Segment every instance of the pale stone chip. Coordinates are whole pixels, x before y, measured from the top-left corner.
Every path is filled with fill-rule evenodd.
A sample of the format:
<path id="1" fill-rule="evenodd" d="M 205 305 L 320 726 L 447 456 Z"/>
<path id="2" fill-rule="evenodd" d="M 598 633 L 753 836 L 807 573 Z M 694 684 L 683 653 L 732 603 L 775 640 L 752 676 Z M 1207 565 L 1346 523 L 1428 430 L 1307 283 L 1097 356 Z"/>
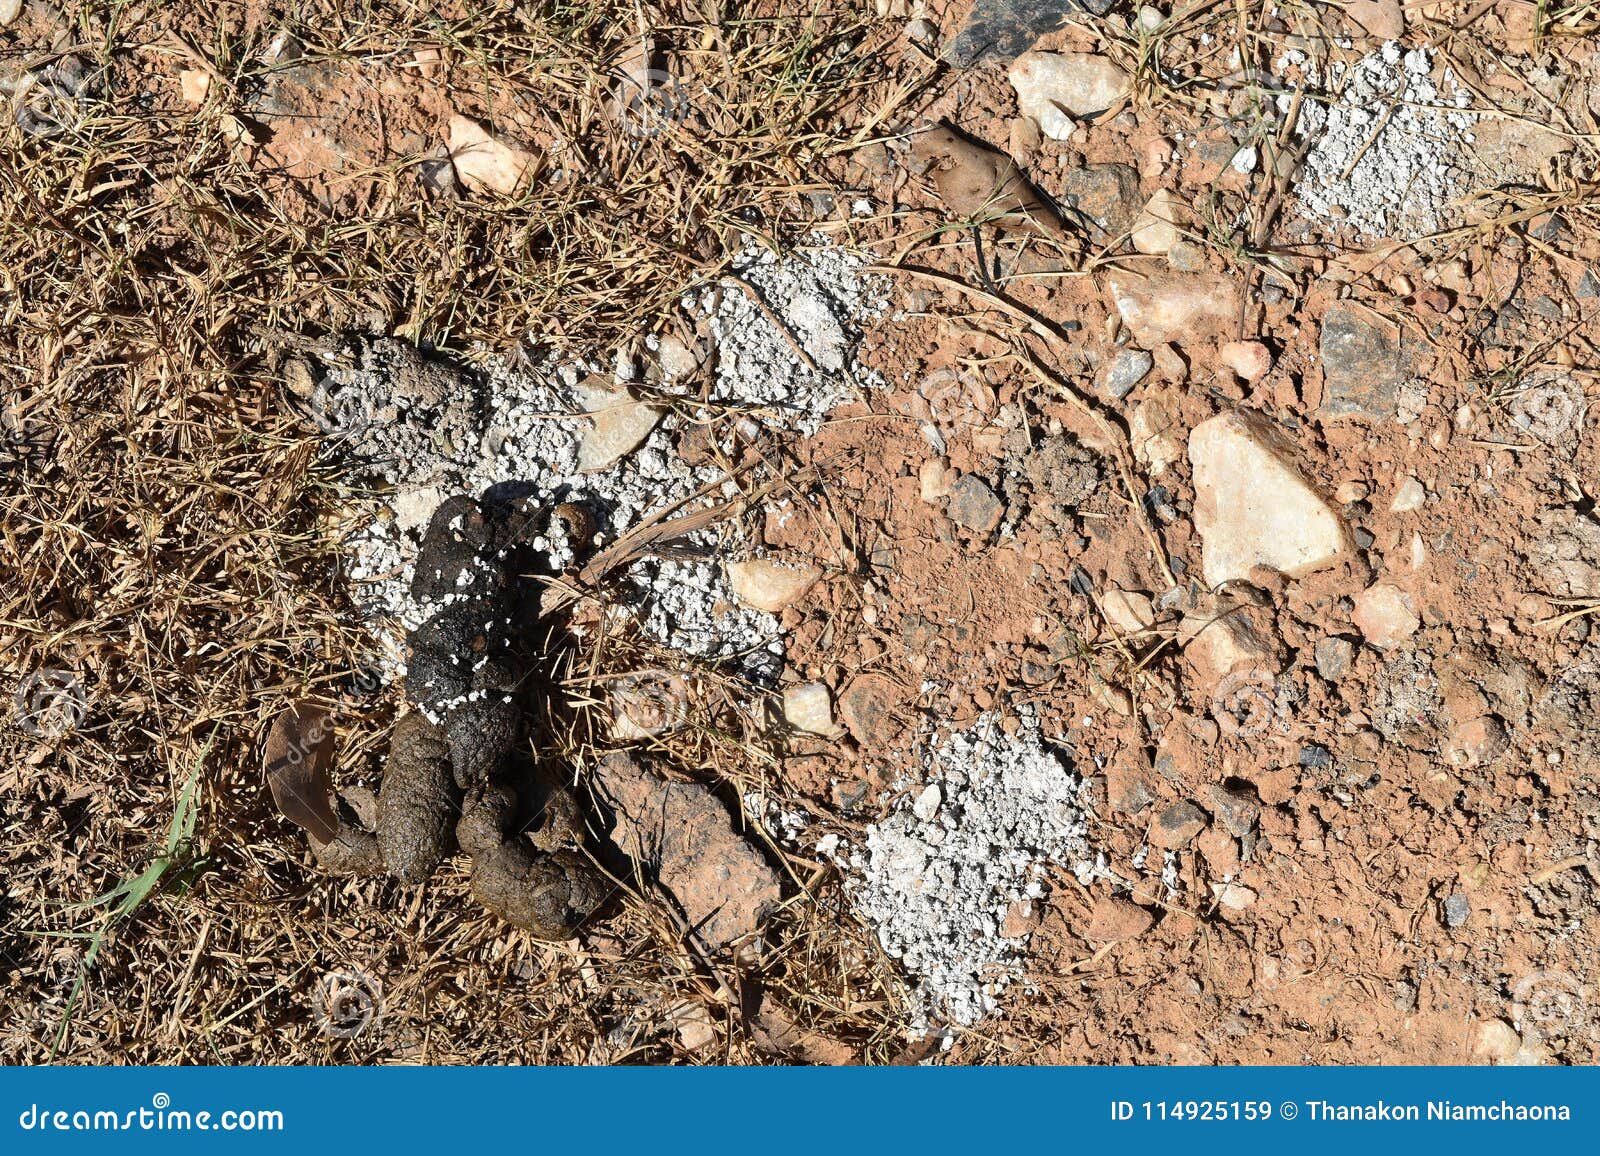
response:
<path id="1" fill-rule="evenodd" d="M 822 577 L 822 570 L 814 565 L 797 567 L 767 558 L 728 563 L 727 570 L 729 584 L 736 597 L 747 606 L 771 613 L 778 613 L 802 595 Z"/>
<path id="2" fill-rule="evenodd" d="M 449 119 L 447 146 L 457 174 L 467 187 L 475 191 L 512 195 L 520 191 L 531 177 L 536 161 L 534 154 L 496 140 L 475 121 L 458 114 Z"/>
<path id="3" fill-rule="evenodd" d="M 1263 420 L 1232 411 L 1206 421 L 1192 430 L 1188 443 L 1196 493 L 1194 521 L 1203 543 L 1203 572 L 1206 583 L 1214 589 L 1227 581 L 1247 579 L 1253 566 L 1263 565 L 1294 579 L 1334 564 L 1354 549 L 1346 527 L 1337 513 L 1306 483 L 1277 434 Z"/>

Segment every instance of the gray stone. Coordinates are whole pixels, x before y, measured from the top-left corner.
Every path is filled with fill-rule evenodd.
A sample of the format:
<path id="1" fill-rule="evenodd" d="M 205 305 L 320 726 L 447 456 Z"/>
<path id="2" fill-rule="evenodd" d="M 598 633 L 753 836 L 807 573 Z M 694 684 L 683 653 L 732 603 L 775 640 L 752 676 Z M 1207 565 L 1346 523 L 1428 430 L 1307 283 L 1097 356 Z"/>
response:
<path id="1" fill-rule="evenodd" d="M 998 526 L 1005 512 L 1004 504 L 981 478 L 968 474 L 961 477 L 952 488 L 949 500 L 948 515 L 954 521 L 977 534 L 988 534 Z"/>
<path id="2" fill-rule="evenodd" d="M 1096 241 L 1102 241 L 1129 233 L 1143 206 L 1139 195 L 1137 171 L 1128 165 L 1112 163 L 1088 165 L 1069 171 L 1062 177 L 1060 203 L 1071 214 L 1078 214 L 1094 226 Z"/>
<path id="3" fill-rule="evenodd" d="M 1323 316 L 1319 348 L 1325 377 L 1324 413 L 1335 418 L 1361 417 L 1380 422 L 1395 418 L 1397 394 L 1407 376 L 1398 327 L 1366 307 L 1347 302 L 1335 302 Z"/>
<path id="4" fill-rule="evenodd" d="M 1236 838 L 1244 838 L 1250 834 L 1260 817 L 1260 805 L 1244 791 L 1230 789 L 1219 784 L 1212 784 L 1209 789 L 1209 798 L 1217 818 L 1225 830 Z"/>
<path id="5" fill-rule="evenodd" d="M 1348 640 L 1336 637 L 1320 639 L 1315 645 L 1314 653 L 1317 669 L 1320 676 L 1330 682 L 1336 682 L 1342 679 L 1348 672 L 1354 656 L 1354 645 Z"/>
<path id="6" fill-rule="evenodd" d="M 1328 748 L 1319 744 L 1311 744 L 1301 748 L 1298 757 L 1298 762 L 1301 767 L 1314 770 L 1324 770 L 1331 767 L 1333 760 L 1332 755 Z"/>
<path id="7" fill-rule="evenodd" d="M 1168 808 L 1157 815 L 1149 833 L 1149 842 L 1157 847 L 1169 850 L 1177 850 L 1189 843 L 1208 826 L 1208 817 L 1198 806 L 1191 802 L 1185 801 Z"/>
<path id="8" fill-rule="evenodd" d="M 1111 0 L 1037 0 L 978 0 L 946 52 L 944 57 L 959 68 L 987 62 L 1006 63 L 1028 49 L 1038 38 L 1060 27 L 1068 14 L 1081 8 L 1102 16 L 1113 6 Z"/>
<path id="9" fill-rule="evenodd" d="M 1444 902 L 1444 917 L 1447 927 L 1458 928 L 1466 923 L 1471 913 L 1470 903 L 1466 895 L 1458 892 L 1448 895 Z"/>
<path id="10" fill-rule="evenodd" d="M 1133 347 L 1119 351 L 1110 362 L 1105 375 L 1104 390 L 1112 399 L 1121 400 L 1148 375 L 1153 366 L 1153 356 L 1148 352 Z"/>

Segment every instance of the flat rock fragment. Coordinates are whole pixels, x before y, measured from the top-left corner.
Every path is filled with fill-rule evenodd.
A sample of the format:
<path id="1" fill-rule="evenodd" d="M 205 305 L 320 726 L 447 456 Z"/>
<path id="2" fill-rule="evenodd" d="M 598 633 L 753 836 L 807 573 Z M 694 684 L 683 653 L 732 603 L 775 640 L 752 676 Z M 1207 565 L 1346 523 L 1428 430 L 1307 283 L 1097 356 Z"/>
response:
<path id="1" fill-rule="evenodd" d="M 710 790 L 699 783 L 667 780 L 621 752 L 609 755 L 595 767 L 593 781 L 597 799 L 612 812 L 611 838 L 623 853 L 650 872 L 679 905 L 698 939 L 711 951 L 755 934 L 782 896 L 777 875 L 757 849 L 733 829 L 727 810 Z"/>
<path id="2" fill-rule="evenodd" d="M 1324 372 L 1325 394 L 1322 411 L 1334 418 L 1363 418 L 1375 421 L 1391 420 L 1396 416 L 1398 392 L 1408 376 L 1402 356 L 1399 327 L 1371 310 L 1352 302 L 1336 302 L 1328 308 L 1322 319 L 1320 354 Z"/>
<path id="3" fill-rule="evenodd" d="M 1180 346 L 1215 336 L 1227 324 L 1238 319 L 1238 290 L 1231 280 L 1210 274 L 1173 272 L 1146 275 L 1118 270 L 1108 275 L 1107 282 L 1116 309 L 1138 344 L 1147 349 L 1169 342 Z"/>
<path id="4" fill-rule="evenodd" d="M 1194 521 L 1203 543 L 1203 574 L 1212 589 L 1226 582 L 1248 578 L 1252 568 L 1260 564 L 1294 579 L 1334 564 L 1355 549 L 1342 518 L 1307 484 L 1293 460 L 1290 449 L 1266 420 L 1237 411 L 1223 414 L 1195 426 L 1188 443 L 1196 493 Z"/>

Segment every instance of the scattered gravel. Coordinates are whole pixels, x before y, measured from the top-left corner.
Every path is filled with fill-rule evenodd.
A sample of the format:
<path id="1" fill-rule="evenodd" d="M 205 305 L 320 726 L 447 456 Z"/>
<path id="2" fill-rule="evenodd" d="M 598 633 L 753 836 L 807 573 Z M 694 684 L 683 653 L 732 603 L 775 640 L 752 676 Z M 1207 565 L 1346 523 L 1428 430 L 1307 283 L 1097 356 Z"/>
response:
<path id="1" fill-rule="evenodd" d="M 849 847 L 840 857 L 853 879 L 851 889 L 858 913 L 875 928 L 882 947 L 915 978 L 914 1024 L 921 1032 L 938 1017 L 968 1026 L 996 1009 L 1001 992 L 1019 977 L 1027 932 L 1007 920 L 1022 904 L 1043 898 L 1047 863 L 1067 864 L 1083 879 L 1092 874 L 1082 782 L 1041 736 L 1036 715 L 1025 707 L 1013 725 L 992 714 L 940 743 L 925 756 L 926 783 L 906 797 L 889 817 L 868 829 L 865 847 Z"/>
<path id="2" fill-rule="evenodd" d="M 767 423 L 813 434 L 829 411 L 856 399 L 864 389 L 882 387 L 882 377 L 853 364 L 851 354 L 864 322 L 882 316 L 887 304 L 885 279 L 863 273 L 867 257 L 829 244 L 823 234 L 814 234 L 809 247 L 781 257 L 751 239 L 734 262 L 731 277 L 685 301 L 689 313 L 707 317 L 717 352 L 715 401 L 763 409 Z M 809 367 L 794 346 L 798 343 L 812 363 Z"/>

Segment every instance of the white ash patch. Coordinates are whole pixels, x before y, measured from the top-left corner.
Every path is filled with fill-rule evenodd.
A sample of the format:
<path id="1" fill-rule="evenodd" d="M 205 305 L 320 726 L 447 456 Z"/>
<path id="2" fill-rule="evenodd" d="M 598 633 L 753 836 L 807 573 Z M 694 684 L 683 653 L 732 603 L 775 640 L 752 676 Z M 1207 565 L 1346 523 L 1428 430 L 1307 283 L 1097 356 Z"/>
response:
<path id="1" fill-rule="evenodd" d="M 1449 226 L 1458 218 L 1452 203 L 1472 189 L 1471 129 L 1480 117 L 1468 110 L 1472 95 L 1447 68 L 1435 83 L 1431 57 L 1425 48 L 1407 50 L 1390 41 L 1377 52 L 1351 65 L 1339 60 L 1329 64 L 1327 81 L 1332 94 L 1325 100 L 1307 99 L 1301 108 L 1295 134 L 1314 139 L 1294 188 L 1308 215 L 1318 219 L 1342 218 L 1349 228 L 1366 237 L 1418 237 Z M 1287 112 L 1291 97 L 1278 96 L 1279 112 Z"/>
<path id="2" fill-rule="evenodd" d="M 864 325 L 883 314 L 887 304 L 885 279 L 862 272 L 868 257 L 833 245 L 818 233 L 807 247 L 781 257 L 750 237 L 732 266 L 732 276 L 685 299 L 686 312 L 707 318 L 716 350 L 715 385 L 711 400 L 727 405 L 758 409 L 769 424 L 813 434 L 829 411 L 857 399 L 867 389 L 884 385 L 881 376 L 854 363 L 854 350 Z M 768 308 L 763 310 L 740 283 L 754 291 Z M 812 361 L 815 372 L 796 351 L 796 343 Z M 768 316 L 767 309 L 784 323 L 782 329 Z"/>
<path id="3" fill-rule="evenodd" d="M 481 406 L 468 418 L 453 421 L 438 409 L 406 408 L 347 433 L 340 450 L 357 462 L 371 464 L 379 478 L 395 487 L 392 497 L 358 499 L 355 504 L 367 523 L 346 539 L 347 573 L 355 599 L 387 654 L 380 664 L 389 678 L 404 675 L 402 634 L 440 609 L 417 604 L 409 591 L 421 537 L 432 511 L 447 497 L 464 493 L 478 498 L 493 490 L 534 495 L 537 501 L 587 502 L 605 517 L 600 539 L 610 541 L 646 515 L 682 499 L 723 475 L 714 465 L 688 466 L 673 449 L 674 420 L 666 417 L 641 446 L 607 470 L 585 475 L 576 470 L 578 444 L 587 426 L 572 390 L 591 367 L 547 365 L 527 371 L 493 358 L 472 379 L 481 387 Z M 706 557 L 669 561 L 645 559 L 626 574 L 637 596 L 633 608 L 648 636 L 700 658 L 754 657 L 750 665 L 769 670 L 782 653 L 777 618 L 739 605 L 727 584 L 718 558 L 744 546 L 735 527 L 723 524 L 691 536 Z M 380 360 L 363 368 L 335 370 L 341 388 L 380 398 L 388 394 L 394 368 Z M 575 545 L 554 522 L 530 542 L 556 572 L 574 562 Z"/>
<path id="4" fill-rule="evenodd" d="M 1044 896 L 1048 864 L 1064 864 L 1085 880 L 1096 871 L 1086 839 L 1088 809 L 1082 781 L 1041 737 L 1036 713 L 1024 707 L 1010 731 L 994 713 L 932 747 L 924 756 L 925 784 L 902 800 L 891 815 L 868 829 L 865 846 L 839 849 L 856 912 L 875 928 L 881 945 L 913 977 L 913 1027 L 920 1035 L 936 1017 L 969 1026 L 995 1010 L 1005 988 L 1022 976 L 1027 933 L 1006 935 L 1009 913 Z"/>

